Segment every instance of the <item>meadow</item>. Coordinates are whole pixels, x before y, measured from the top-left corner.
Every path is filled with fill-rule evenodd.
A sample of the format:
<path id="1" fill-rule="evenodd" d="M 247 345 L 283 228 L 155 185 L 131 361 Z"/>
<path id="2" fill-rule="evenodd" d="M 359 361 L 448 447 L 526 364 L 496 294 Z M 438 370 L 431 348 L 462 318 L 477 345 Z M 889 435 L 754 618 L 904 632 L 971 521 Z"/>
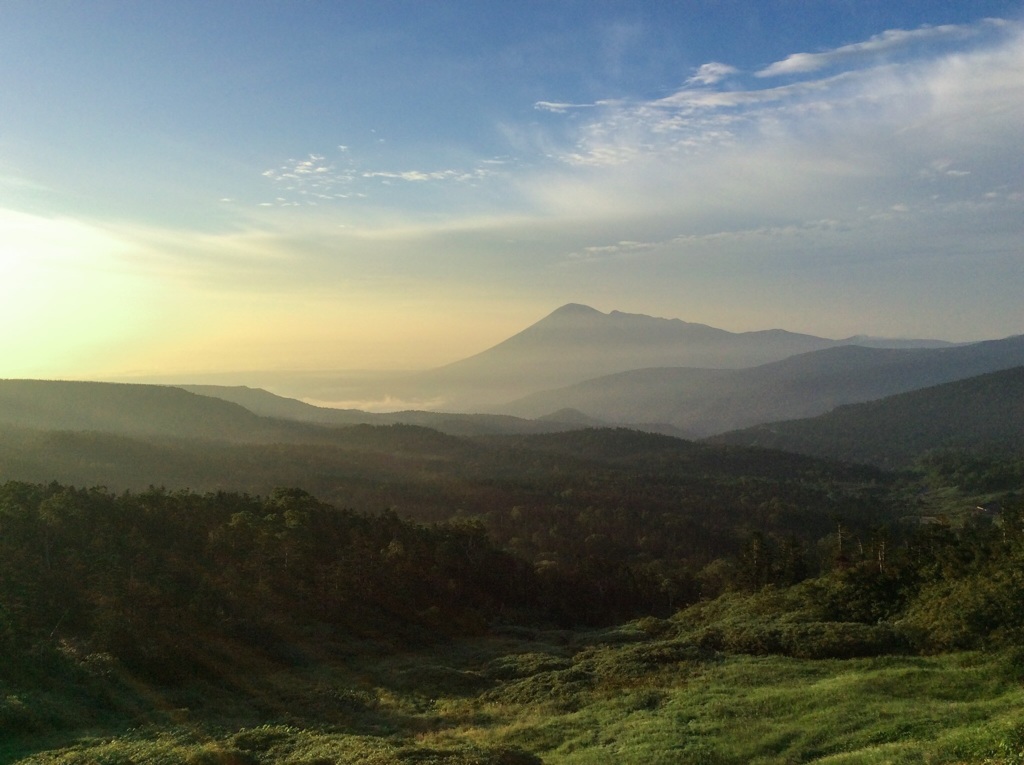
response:
<path id="1" fill-rule="evenodd" d="M 102 684 L 111 716 L 82 729 L 59 727 L 76 719 L 75 699 L 47 695 L 46 690 L 7 695 L 0 706 L 1 760 L 25 765 L 153 763 L 290 763 L 294 765 L 337 763 L 551 764 L 644 763 L 844 763 L 1024 763 L 1024 667 L 1019 653 L 971 651 L 932 656 L 885 656 L 839 660 L 729 654 L 700 647 L 678 621 L 648 618 L 612 629 L 584 632 L 542 631 L 459 640 L 418 650 L 379 654 L 354 645 L 351 657 L 250 673 L 247 687 L 217 688 L 198 683 L 171 691 L 133 683 L 93 656 L 80 670 L 88 678 L 80 693 L 97 692 Z"/>

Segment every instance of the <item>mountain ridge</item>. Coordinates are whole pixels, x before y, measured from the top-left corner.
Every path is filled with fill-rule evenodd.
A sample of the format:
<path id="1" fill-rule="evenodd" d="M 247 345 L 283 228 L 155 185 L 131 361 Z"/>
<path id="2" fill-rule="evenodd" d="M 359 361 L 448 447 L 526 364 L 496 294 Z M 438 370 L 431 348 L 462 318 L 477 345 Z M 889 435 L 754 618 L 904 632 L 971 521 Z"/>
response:
<path id="1" fill-rule="evenodd" d="M 1024 334 L 1000 340 L 936 348 L 867 348 L 859 346 L 839 346 L 796 355 L 756 367 L 734 370 L 660 367 L 633 370 L 535 394 L 507 403 L 500 411 L 524 417 L 535 417 L 567 407 L 608 422 L 664 422 L 698 438 L 767 422 L 816 416 L 843 404 L 852 404 L 1024 364 Z"/>
<path id="2" fill-rule="evenodd" d="M 727 369 L 753 367 L 810 351 L 843 345 L 845 341 L 775 329 L 736 333 L 702 324 L 619 311 L 605 313 L 584 304 L 568 303 L 513 335 L 483 351 L 439 367 L 378 381 L 378 388 L 364 390 L 365 396 L 419 402 L 416 408 L 463 412 L 500 412 L 505 404 L 528 394 L 577 383 L 605 375 L 652 367 L 677 367 Z M 309 397 L 321 400 L 353 400 L 352 389 L 339 382 L 333 391 L 326 385 Z M 942 340 L 873 340 L 878 345 L 941 347 L 951 345 Z"/>
<path id="3" fill-rule="evenodd" d="M 0 379 L 0 423 L 10 426 L 63 431 L 102 431 L 144 436 L 152 435 L 232 441 L 255 441 L 291 440 L 298 436 L 297 430 L 313 427 L 261 417 L 238 404 L 202 396 L 171 386 L 85 381 Z"/>
<path id="4" fill-rule="evenodd" d="M 778 449 L 825 459 L 870 464 L 884 468 L 903 467 L 930 451 L 949 449 L 970 452 L 999 450 L 1024 454 L 1024 365 L 909 391 L 873 401 L 846 405 L 812 418 L 767 423 L 710 437 L 706 442 Z"/>

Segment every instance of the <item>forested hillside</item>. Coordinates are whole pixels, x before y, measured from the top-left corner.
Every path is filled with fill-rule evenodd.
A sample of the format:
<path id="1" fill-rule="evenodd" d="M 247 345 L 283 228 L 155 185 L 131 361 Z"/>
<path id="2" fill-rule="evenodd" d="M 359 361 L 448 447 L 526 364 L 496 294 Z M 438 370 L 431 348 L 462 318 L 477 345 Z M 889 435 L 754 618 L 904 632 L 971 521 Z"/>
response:
<path id="1" fill-rule="evenodd" d="M 861 531 L 904 511 L 887 492 L 888 478 L 873 469 L 840 467 L 807 458 L 758 450 L 703 446 L 635 431 L 598 430 L 530 437 L 494 437 L 485 442 L 464 440 L 420 428 L 361 426 L 337 432 L 333 445 L 245 445 L 190 441 L 141 441 L 113 435 L 6 431 L 0 450 L 0 469 L 5 477 L 36 481 L 50 478 L 142 492 L 150 485 L 207 492 L 240 491 L 268 497 L 277 486 L 301 486 L 335 505 L 370 514 L 392 509 L 403 517 L 423 521 L 475 518 L 499 545 L 552 574 L 580 581 L 577 595 L 564 604 L 571 618 L 590 622 L 659 613 L 723 586 L 717 573 L 704 580 L 700 572 L 716 558 L 735 554 L 754 532 L 766 535 L 811 571 L 823 565 L 816 541 L 834 531 L 837 517 Z"/>
<path id="2" fill-rule="evenodd" d="M 615 619 L 606 590 L 594 601 L 589 579 L 567 576 L 557 567 L 532 565 L 496 543 L 472 520 L 425 528 L 387 513 L 370 516 L 332 507 L 299 490 L 280 490 L 263 499 L 232 493 L 199 494 L 158 490 L 116 495 L 103 490 L 10 482 L 0 486 L 0 690 L 0 757 L 25 763 L 150 762 L 162 761 L 267 763 L 285 761 L 343 762 L 535 765 L 539 762 L 574 762 L 573 751 L 609 757 L 608 740 L 580 737 L 595 725 L 620 732 L 617 750 L 630 759 L 661 761 L 677 746 L 676 761 L 696 762 L 713 750 L 720 761 L 807 762 L 829 754 L 870 750 L 882 739 L 889 754 L 930 752 L 940 762 L 1012 762 L 1024 741 L 1019 719 L 1021 660 L 1016 647 L 1024 634 L 1024 527 L 1020 502 L 960 528 L 881 526 L 858 538 L 840 524 L 837 537 L 824 541 L 830 564 L 816 576 L 761 533 L 716 565 L 725 592 L 664 620 L 649 616 L 620 628 L 583 629 L 581 619 Z M 635 574 L 621 567 L 603 583 L 626 593 Z M 672 724 L 681 708 L 708 730 L 690 733 Z M 989 652 L 941 659 L 919 657 L 968 649 Z M 848 688 L 838 699 L 820 686 Z M 598 608 L 596 614 L 577 610 L 580 600 Z"/>
<path id="3" fill-rule="evenodd" d="M 594 762 L 805 762 L 856 752 L 862 762 L 908 761 L 1010 763 L 1023 746 L 1020 644 L 1024 633 L 1024 530 L 1019 479 L 992 455 L 928 454 L 902 474 L 758 447 L 700 443 L 627 429 L 590 429 L 538 434 L 456 436 L 412 425 L 329 427 L 260 417 L 236 405 L 171 389 L 85 388 L 74 404 L 5 415 L 19 424 L 0 428 L 0 760 L 38 765 L 84 765 L 95 762 L 350 763 L 459 765 Z M 896 702 L 884 688 L 903 687 L 913 677 L 913 687 Z"/>
<path id="4" fill-rule="evenodd" d="M 710 438 L 708 442 L 754 445 L 813 455 L 824 458 L 879 465 L 885 467 L 906 467 L 925 454 L 950 450 L 982 455 L 1001 454 L 1024 458 L 1024 366 L 860 404 L 844 406 L 815 418 L 773 423 Z"/>
<path id="5" fill-rule="evenodd" d="M 225 441 L 273 442 L 313 439 L 312 431 L 297 424 L 260 417 L 240 405 L 166 386 L 47 380 L 0 380 L 0 424 L 51 431 L 88 431 L 172 437 L 213 439 Z"/>

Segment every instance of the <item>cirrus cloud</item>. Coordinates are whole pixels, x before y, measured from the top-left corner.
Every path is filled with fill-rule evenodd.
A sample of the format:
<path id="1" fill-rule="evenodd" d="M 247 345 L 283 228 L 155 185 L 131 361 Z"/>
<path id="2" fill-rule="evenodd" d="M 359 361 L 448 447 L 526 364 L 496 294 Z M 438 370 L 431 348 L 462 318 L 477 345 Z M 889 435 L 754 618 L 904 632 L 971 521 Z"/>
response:
<path id="1" fill-rule="evenodd" d="M 935 26 L 925 25 L 912 30 L 897 29 L 887 30 L 859 43 L 855 43 L 816 53 L 795 53 L 756 72 L 756 77 L 770 77 L 808 73 L 841 63 L 865 59 L 887 53 L 904 50 L 917 43 L 941 41 L 956 41 L 978 36 L 985 32 L 1007 26 L 1008 22 L 1000 19 L 985 19 L 978 25 L 943 25 Z"/>

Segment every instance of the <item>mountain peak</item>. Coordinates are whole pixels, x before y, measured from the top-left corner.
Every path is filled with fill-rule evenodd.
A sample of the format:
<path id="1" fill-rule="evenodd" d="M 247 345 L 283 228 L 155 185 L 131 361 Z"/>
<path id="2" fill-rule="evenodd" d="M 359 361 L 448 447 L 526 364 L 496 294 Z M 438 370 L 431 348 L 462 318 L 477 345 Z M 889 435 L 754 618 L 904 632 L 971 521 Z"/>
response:
<path id="1" fill-rule="evenodd" d="M 575 303 L 569 303 L 562 306 L 551 313 L 548 318 L 563 317 L 591 317 L 604 316 L 605 314 L 587 305 Z"/>

